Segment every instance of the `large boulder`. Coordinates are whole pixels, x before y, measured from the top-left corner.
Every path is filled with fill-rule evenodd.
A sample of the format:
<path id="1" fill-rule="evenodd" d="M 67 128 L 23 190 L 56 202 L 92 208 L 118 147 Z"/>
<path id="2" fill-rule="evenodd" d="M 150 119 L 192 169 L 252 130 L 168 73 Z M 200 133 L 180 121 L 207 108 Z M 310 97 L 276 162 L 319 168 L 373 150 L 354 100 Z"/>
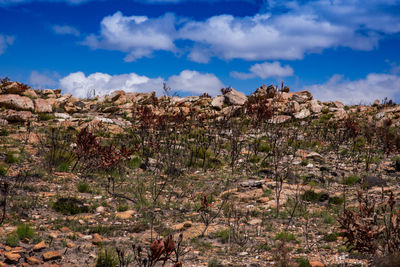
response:
<path id="1" fill-rule="evenodd" d="M 311 114 L 309 110 L 308 109 L 304 109 L 299 112 L 295 114 L 294 115 L 295 118 L 298 119 L 304 119 L 310 116 Z"/>
<path id="2" fill-rule="evenodd" d="M 306 102 L 311 100 L 312 98 L 312 94 L 310 92 L 306 91 L 302 91 L 300 92 L 295 92 L 291 93 L 291 96 L 289 100 L 294 101 L 295 101 L 301 104 L 306 103 Z"/>
<path id="3" fill-rule="evenodd" d="M 47 100 L 38 98 L 34 100 L 35 108 L 35 112 L 38 113 L 51 113 L 53 111 L 52 106 Z"/>
<path id="4" fill-rule="evenodd" d="M 215 97 L 214 97 L 211 103 L 211 106 L 217 109 L 217 110 L 221 110 L 223 108 L 225 97 L 223 95 L 219 95 Z"/>
<path id="5" fill-rule="evenodd" d="M 30 120 L 34 117 L 32 113 L 29 111 L 22 111 L 8 110 L 4 112 L 6 113 L 1 114 L 3 115 L 1 116 L 9 122 L 25 122 Z"/>
<path id="6" fill-rule="evenodd" d="M 289 101 L 291 102 L 287 103 L 286 109 L 286 113 L 289 114 L 295 114 L 299 112 L 300 112 L 301 108 L 298 102 L 294 101 Z"/>
<path id="7" fill-rule="evenodd" d="M 8 94 L 4 95 L 0 95 L 0 107 L 3 107 L 16 110 L 29 110 L 33 111 L 34 110 L 34 106 L 33 102 L 30 98 L 13 94 Z"/>
<path id="8" fill-rule="evenodd" d="M 276 96 L 277 92 L 277 90 L 275 86 L 271 84 L 267 87 L 265 84 L 260 87 L 256 89 L 256 90 L 252 95 L 256 96 L 260 96 L 268 98 L 273 98 Z"/>
<path id="9" fill-rule="evenodd" d="M 225 94 L 224 93 L 225 100 L 228 104 L 235 105 L 244 105 L 247 100 L 247 98 L 244 93 L 238 91 L 232 88 L 229 88 Z"/>
<path id="10" fill-rule="evenodd" d="M 314 99 L 310 101 L 310 110 L 314 113 L 319 113 L 321 112 L 323 107 L 319 104 L 317 100 Z"/>
<path id="11" fill-rule="evenodd" d="M 7 94 L 21 94 L 30 88 L 27 86 L 17 82 L 7 82 L 6 84 L 2 86 L 2 91 Z"/>

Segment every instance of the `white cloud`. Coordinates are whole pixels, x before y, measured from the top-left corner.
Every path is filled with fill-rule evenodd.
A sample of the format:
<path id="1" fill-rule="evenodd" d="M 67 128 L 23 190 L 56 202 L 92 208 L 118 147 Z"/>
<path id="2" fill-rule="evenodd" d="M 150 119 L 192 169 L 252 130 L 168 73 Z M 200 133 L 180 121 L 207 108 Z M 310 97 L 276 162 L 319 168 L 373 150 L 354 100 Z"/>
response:
<path id="1" fill-rule="evenodd" d="M 79 36 L 80 34 L 79 30 L 74 27 L 66 25 L 54 25 L 52 28 L 52 29 L 56 34 L 65 35 L 70 35 Z"/>
<path id="2" fill-rule="evenodd" d="M 163 92 L 162 90 L 164 79 L 160 77 L 156 78 L 151 78 L 133 73 L 117 75 L 111 75 L 104 73 L 94 73 L 87 76 L 82 72 L 74 72 L 59 80 L 59 84 L 64 93 L 70 93 L 77 97 L 83 98 L 87 96 L 89 92 L 95 91 L 96 95 L 102 95 L 109 94 L 116 90 L 123 90 L 127 92 L 149 92 L 154 91 L 160 96 Z M 222 83 L 215 75 L 207 73 L 203 74 L 196 71 L 188 70 L 184 70 L 178 75 L 171 76 L 167 81 L 168 85 L 175 91 L 179 91 L 194 94 L 200 94 L 206 92 L 215 96 L 219 89 L 223 87 Z"/>
<path id="3" fill-rule="evenodd" d="M 58 82 L 59 74 L 55 72 L 51 73 L 41 73 L 37 71 L 32 71 L 29 78 L 29 84 L 38 89 L 41 89 L 54 87 L 58 85 Z"/>
<path id="4" fill-rule="evenodd" d="M 101 23 L 101 30 L 100 35 L 89 35 L 82 44 L 87 45 L 93 49 L 119 50 L 127 53 L 125 60 L 128 61 L 133 61 L 142 57 L 150 57 L 154 51 L 158 50 L 173 51 L 177 50 L 174 44 L 175 26 L 175 17 L 171 14 L 166 14 L 158 18 L 150 19 L 145 16 L 125 16 L 120 12 L 116 12 L 115 14 L 105 17 Z"/>
<path id="5" fill-rule="evenodd" d="M 198 95 L 203 93 L 207 93 L 211 95 L 216 95 L 220 90 L 220 89 L 224 87 L 223 83 L 213 74 L 207 73 L 203 74 L 196 71 L 188 70 L 184 70 L 178 75 L 171 76 L 168 80 L 168 85 L 174 90 L 188 92 Z"/>
<path id="6" fill-rule="evenodd" d="M 302 89 L 311 91 L 316 99 L 323 101 L 339 100 L 347 104 L 357 104 L 361 103 L 366 104 L 372 103 L 376 99 L 382 100 L 386 97 L 393 99 L 397 96 L 399 96 L 400 90 L 400 76 L 392 74 L 386 74 L 372 73 L 367 75 L 365 79 L 355 80 L 357 81 L 344 80 L 342 75 L 333 75 L 326 83 L 308 86 L 306 86 Z"/>
<path id="7" fill-rule="evenodd" d="M 16 39 L 12 36 L 8 36 L 0 34 L 0 55 L 4 53 L 7 48 L 14 43 L 14 39 Z"/>
<path id="8" fill-rule="evenodd" d="M 275 61 L 271 63 L 267 62 L 262 63 L 253 65 L 250 69 L 250 73 L 245 73 L 237 72 L 235 71 L 231 72 L 231 77 L 232 76 L 239 79 L 247 79 L 257 77 L 264 79 L 271 77 L 283 77 L 292 76 L 294 72 L 292 68 L 289 65 L 281 66 L 280 62 Z"/>
<path id="9" fill-rule="evenodd" d="M 68 75 L 60 80 L 60 86 L 64 93 L 70 93 L 77 97 L 83 98 L 87 96 L 89 92 L 94 91 L 96 95 L 102 95 L 109 94 L 116 90 L 123 90 L 127 92 L 136 92 L 161 91 L 163 80 L 162 78 L 156 78 L 152 79 L 145 76 L 141 76 L 134 73 L 118 75 L 111 75 L 103 73 L 94 73 L 87 76 L 81 72 L 76 72 Z"/>
<path id="10" fill-rule="evenodd" d="M 259 14 L 249 17 L 236 17 L 229 15 L 214 16 L 204 21 L 190 21 L 179 30 L 180 38 L 193 41 L 196 45 L 189 56 L 194 61 L 205 62 L 207 58 L 214 56 L 228 60 L 237 58 L 249 60 L 285 59 L 290 60 L 303 58 L 305 53 L 319 52 L 324 49 L 339 46 L 351 47 L 357 49 L 371 49 L 377 44 L 377 39 L 373 36 L 363 36 L 356 33 L 353 29 L 343 26 L 334 24 L 310 14 L 292 14 L 288 13 L 279 15 Z M 358 42 L 350 42 L 356 40 Z"/>

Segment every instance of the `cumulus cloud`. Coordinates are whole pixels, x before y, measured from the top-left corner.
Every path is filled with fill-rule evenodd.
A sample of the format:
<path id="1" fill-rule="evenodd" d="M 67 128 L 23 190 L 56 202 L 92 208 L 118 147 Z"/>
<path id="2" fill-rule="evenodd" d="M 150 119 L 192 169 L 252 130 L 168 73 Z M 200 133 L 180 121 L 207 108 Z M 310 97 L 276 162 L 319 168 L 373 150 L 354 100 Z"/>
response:
<path id="1" fill-rule="evenodd" d="M 74 27 L 66 25 L 54 25 L 52 28 L 52 29 L 54 32 L 54 33 L 62 35 L 71 35 L 78 36 L 80 35 L 80 31 Z"/>
<path id="2" fill-rule="evenodd" d="M 100 34 L 98 35 L 89 35 L 83 43 L 93 49 L 119 50 L 127 53 L 125 60 L 130 62 L 139 58 L 151 56 L 153 52 L 158 50 L 173 51 L 177 50 L 174 44 L 175 26 L 175 16 L 171 14 L 166 14 L 160 17 L 151 19 L 145 16 L 125 16 L 119 11 L 114 14 L 106 17 L 102 20 Z"/>
<path id="3" fill-rule="evenodd" d="M 283 77 L 292 76 L 294 72 L 292 68 L 289 65 L 281 66 L 280 62 L 275 61 L 271 63 L 267 62 L 262 63 L 253 65 L 250 69 L 250 73 L 245 73 L 237 72 L 235 71 L 231 72 L 231 76 L 240 79 L 248 79 L 256 77 L 261 77 L 259 78 L 265 79 L 271 77 Z"/>
<path id="4" fill-rule="evenodd" d="M 32 71 L 29 77 L 29 84 L 30 84 L 34 87 L 40 89 L 55 87 L 58 85 L 59 74 L 55 72 L 51 73 L 41 73 L 37 71 Z"/>
<path id="5" fill-rule="evenodd" d="M 70 74 L 59 81 L 60 86 L 64 93 L 70 93 L 77 97 L 83 98 L 87 96 L 89 92 L 95 92 L 96 95 L 102 95 L 109 94 L 116 90 L 123 90 L 127 92 L 148 92 L 155 91 L 158 95 L 162 94 L 162 90 L 164 79 L 160 77 L 156 78 L 151 78 L 133 73 L 117 75 L 111 75 L 104 73 L 94 73 L 87 76 L 82 72 L 76 72 Z M 207 73 L 203 74 L 196 71 L 188 70 L 184 70 L 178 75 L 171 76 L 167 81 L 168 85 L 175 91 L 188 92 L 186 93 L 199 94 L 205 92 L 215 95 L 218 90 L 223 87 L 222 83 L 215 75 Z"/>
<path id="6" fill-rule="evenodd" d="M 225 85 L 213 74 L 207 73 L 203 74 L 196 71 L 188 70 L 184 70 L 178 75 L 171 76 L 168 80 L 168 85 L 174 90 L 188 92 L 192 93 L 197 94 L 207 93 L 211 95 L 216 95 L 219 91 Z"/>
<path id="7" fill-rule="evenodd" d="M 385 34 L 391 34 L 400 32 L 400 18 L 389 13 L 380 12 L 376 15 L 372 5 L 363 5 L 357 0 L 347 2 L 337 1 L 319 0 L 300 5 L 296 2 L 286 3 L 287 12 L 260 13 L 253 16 L 237 17 L 230 15 L 219 15 L 210 17 L 202 21 L 180 18 L 168 13 L 160 17 L 152 18 L 144 16 L 125 16 L 120 12 L 104 18 L 101 23 L 100 34 L 87 36 L 83 43 L 94 49 L 105 49 L 122 51 L 127 54 L 125 61 L 132 61 L 142 57 L 147 57 L 160 50 L 174 52 L 181 50 L 189 50 L 189 59 L 201 63 L 207 63 L 213 56 L 227 60 L 235 59 L 254 60 L 291 60 L 302 59 L 306 53 L 317 53 L 329 48 L 342 47 L 347 47 L 358 50 L 370 50 L 376 47 Z"/>
<path id="8" fill-rule="evenodd" d="M 13 36 L 9 36 L 0 34 L 0 55 L 3 54 L 8 47 L 13 44 L 15 38 Z"/>
<path id="9" fill-rule="evenodd" d="M 382 100 L 386 97 L 393 99 L 397 96 L 399 96 L 400 90 L 400 76 L 392 74 L 372 73 L 367 75 L 365 79 L 355 80 L 356 81 L 345 80 L 342 75 L 333 75 L 326 83 L 308 86 L 305 86 L 303 89 L 311 91 L 316 99 L 323 101 L 339 100 L 347 104 L 357 104 L 361 103 L 366 104 L 372 103 L 376 99 Z"/>

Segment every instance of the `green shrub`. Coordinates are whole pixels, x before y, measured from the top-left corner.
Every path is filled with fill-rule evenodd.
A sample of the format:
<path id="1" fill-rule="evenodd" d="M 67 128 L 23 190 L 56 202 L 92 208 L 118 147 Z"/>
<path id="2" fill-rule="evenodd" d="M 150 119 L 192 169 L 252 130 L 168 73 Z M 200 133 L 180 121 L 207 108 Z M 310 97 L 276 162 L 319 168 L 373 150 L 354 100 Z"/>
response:
<path id="1" fill-rule="evenodd" d="M 324 238 L 324 240 L 328 242 L 332 242 L 337 241 L 338 234 L 336 233 L 332 233 L 330 234 L 326 234 Z"/>
<path id="2" fill-rule="evenodd" d="M 12 233 L 8 235 L 7 234 L 6 240 L 5 242 L 7 246 L 14 247 L 18 246 L 19 242 L 19 240 L 18 235 L 14 232 Z"/>
<path id="3" fill-rule="evenodd" d="M 301 166 L 306 166 L 310 163 L 306 160 L 304 159 L 300 162 Z"/>
<path id="4" fill-rule="evenodd" d="M 275 239 L 276 240 L 286 241 L 287 242 L 294 241 L 296 240 L 296 236 L 292 233 L 284 231 L 281 232 L 276 234 Z"/>
<path id="5" fill-rule="evenodd" d="M 301 257 L 297 259 L 297 263 L 300 264 L 297 266 L 302 267 L 311 267 L 311 266 L 307 258 L 303 257 Z"/>
<path id="6" fill-rule="evenodd" d="M 333 196 L 335 197 L 331 197 L 329 200 L 329 204 L 336 205 L 340 205 L 344 203 L 344 197 L 342 196 Z"/>
<path id="7" fill-rule="evenodd" d="M 125 204 L 122 204 L 117 206 L 117 211 L 119 212 L 123 212 L 128 210 L 129 208 L 129 206 Z"/>
<path id="8" fill-rule="evenodd" d="M 60 164 L 57 169 L 58 169 L 59 172 L 68 172 L 69 168 L 69 163 L 67 162 L 62 162 L 64 163 L 60 163 Z"/>
<path id="9" fill-rule="evenodd" d="M 229 240 L 230 233 L 230 229 L 226 229 L 222 230 L 215 232 L 214 236 L 218 238 L 220 238 L 221 242 L 224 244 L 228 242 Z"/>
<path id="10" fill-rule="evenodd" d="M 0 131 L 0 136 L 8 136 L 9 135 L 9 131 L 5 128 L 1 128 Z"/>
<path id="11" fill-rule="evenodd" d="M 88 183 L 84 182 L 80 182 L 77 186 L 77 188 L 78 192 L 83 193 L 88 193 L 90 192 L 90 188 Z"/>
<path id="12" fill-rule="evenodd" d="M 308 190 L 304 192 L 303 197 L 302 195 L 303 200 L 311 202 L 318 202 L 323 201 L 326 194 L 322 193 L 316 193 L 316 192 L 312 190 Z"/>
<path id="13" fill-rule="evenodd" d="M 52 114 L 48 113 L 40 113 L 39 116 L 39 120 L 44 121 L 46 121 L 54 119 L 56 117 Z"/>
<path id="14" fill-rule="evenodd" d="M 208 261 L 208 265 L 206 266 L 211 267 L 217 267 L 221 266 L 217 258 L 214 258 Z"/>
<path id="15" fill-rule="evenodd" d="M 30 225 L 26 224 L 21 224 L 23 225 L 19 225 L 16 230 L 16 233 L 20 241 L 21 240 L 28 239 L 32 239 L 34 236 L 34 231 L 32 227 Z"/>
<path id="16" fill-rule="evenodd" d="M 343 184 L 350 186 L 355 185 L 355 184 L 360 182 L 360 180 L 361 180 L 359 176 L 355 175 L 351 175 L 346 177 L 340 182 Z"/>
<path id="17" fill-rule="evenodd" d="M 65 215 L 76 215 L 76 214 L 88 212 L 88 207 L 84 206 L 84 204 L 81 200 L 71 197 L 67 197 L 65 198 L 59 198 L 53 205 L 53 209 L 56 211 L 61 213 Z"/>
<path id="18" fill-rule="evenodd" d="M 141 160 L 140 157 L 135 157 L 131 159 L 132 160 L 127 161 L 127 166 L 130 168 L 135 169 L 139 168 L 141 164 Z"/>
<path id="19" fill-rule="evenodd" d="M 20 157 L 18 156 L 20 155 L 14 152 L 8 152 L 6 156 L 5 162 L 10 163 L 15 163 L 19 162 Z"/>
<path id="20" fill-rule="evenodd" d="M 2 175 L 3 176 L 7 174 L 7 170 L 6 166 L 2 165 L 0 165 L 0 177 Z"/>
<path id="21" fill-rule="evenodd" d="M 97 260 L 96 263 L 96 267 L 113 267 L 118 266 L 119 262 L 116 253 L 113 251 L 115 250 L 107 249 L 105 250 L 101 250 L 98 254 Z"/>

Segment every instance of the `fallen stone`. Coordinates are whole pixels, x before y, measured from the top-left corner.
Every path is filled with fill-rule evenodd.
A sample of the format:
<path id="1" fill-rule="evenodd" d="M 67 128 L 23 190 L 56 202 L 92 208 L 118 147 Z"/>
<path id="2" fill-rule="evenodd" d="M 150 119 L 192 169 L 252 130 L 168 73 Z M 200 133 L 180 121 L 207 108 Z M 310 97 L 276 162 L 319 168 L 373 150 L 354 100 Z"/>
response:
<path id="1" fill-rule="evenodd" d="M 24 96 L 20 96 L 15 94 L 9 94 L 5 95 L 0 95 L 0 107 L 3 107 L 16 110 L 23 110 L 32 111 L 34 110 L 34 106 L 33 101 L 29 98 Z"/>
<path id="2" fill-rule="evenodd" d="M 295 118 L 300 119 L 304 119 L 310 116 L 311 114 L 309 110 L 308 109 L 304 109 L 294 115 Z"/>
<path id="3" fill-rule="evenodd" d="M 100 245 L 103 241 L 101 237 L 98 233 L 94 233 L 96 234 L 93 234 L 92 243 L 95 245 Z"/>
<path id="4" fill-rule="evenodd" d="M 52 106 L 47 100 L 38 98 L 34 100 L 35 108 L 35 112 L 38 113 L 50 113 L 54 110 L 52 110 Z"/>
<path id="5" fill-rule="evenodd" d="M 224 102 L 225 97 L 221 95 L 217 95 L 219 96 L 214 97 L 211 103 L 211 106 L 217 109 L 217 110 L 221 110 L 223 108 Z"/>
<path id="6" fill-rule="evenodd" d="M 48 247 L 46 246 L 45 241 L 41 241 L 40 243 L 36 244 L 33 248 L 34 251 L 39 251 Z"/>
<path id="7" fill-rule="evenodd" d="M 261 186 L 267 182 L 264 180 L 257 180 L 251 181 L 251 180 L 249 181 L 241 182 L 240 185 L 242 187 L 261 188 L 263 187 Z"/>
<path id="8" fill-rule="evenodd" d="M 4 256 L 6 257 L 7 261 L 11 262 L 12 263 L 17 263 L 21 257 L 20 254 L 8 252 L 4 252 Z"/>
<path id="9" fill-rule="evenodd" d="M 118 212 L 114 215 L 118 218 L 121 219 L 128 219 L 132 217 L 135 212 L 134 210 L 128 210 L 126 211 L 122 212 Z"/>
<path id="10" fill-rule="evenodd" d="M 27 257 L 26 259 L 27 263 L 31 264 L 32 265 L 40 265 L 42 262 L 38 259 L 34 257 Z"/>
<path id="11" fill-rule="evenodd" d="M 43 259 L 46 261 L 52 260 L 59 259 L 62 257 L 60 251 L 56 250 L 57 251 L 49 251 L 44 253 L 43 255 Z"/>
<path id="12" fill-rule="evenodd" d="M 224 96 L 227 103 L 233 105 L 244 105 L 247 100 L 247 98 L 244 93 L 238 91 L 232 88 L 229 88 L 229 90 Z"/>

